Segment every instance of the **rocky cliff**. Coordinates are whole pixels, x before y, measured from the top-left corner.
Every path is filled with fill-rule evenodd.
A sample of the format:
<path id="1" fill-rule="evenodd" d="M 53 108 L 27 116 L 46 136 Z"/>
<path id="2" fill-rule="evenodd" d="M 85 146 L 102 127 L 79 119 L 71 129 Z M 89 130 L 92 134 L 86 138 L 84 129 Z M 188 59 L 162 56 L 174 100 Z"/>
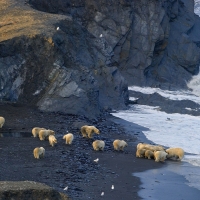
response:
<path id="1" fill-rule="evenodd" d="M 7 1 L 3 0 L 0 7 L 1 15 L 0 32 L 0 100 L 13 101 L 37 105 L 42 110 L 56 111 L 93 116 L 97 115 L 105 110 L 125 108 L 128 101 L 128 91 L 127 86 L 133 84 L 144 86 L 151 86 L 172 89 L 176 87 L 186 87 L 186 82 L 198 71 L 200 60 L 200 39 L 198 35 L 200 22 L 199 17 L 194 14 L 194 0 L 172 0 L 168 1 L 148 0 L 112 0 L 108 1 L 104 0 L 97 1 L 91 0 L 28 0 L 11 0 Z"/>

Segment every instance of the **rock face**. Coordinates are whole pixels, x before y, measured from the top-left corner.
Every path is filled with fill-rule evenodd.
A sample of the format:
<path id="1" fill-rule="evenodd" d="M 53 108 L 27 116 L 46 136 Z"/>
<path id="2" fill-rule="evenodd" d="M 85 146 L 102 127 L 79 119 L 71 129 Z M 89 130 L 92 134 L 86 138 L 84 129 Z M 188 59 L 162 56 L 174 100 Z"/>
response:
<path id="1" fill-rule="evenodd" d="M 60 193 L 48 186 L 47 185 L 31 181 L 1 181 L 0 184 L 0 199 L 3 200 L 9 199 L 16 200 L 28 200 L 26 199 L 33 200 L 35 199 L 40 200 L 45 200 L 43 199 L 50 200 L 69 200 L 69 198 L 65 195 Z"/>
<path id="2" fill-rule="evenodd" d="M 4 31 L 0 38 L 0 78 L 1 84 L 0 99 L 8 101 L 16 101 L 22 103 L 34 104 L 38 105 L 40 109 L 50 111 L 61 111 L 73 114 L 85 115 L 89 117 L 93 117 L 99 115 L 102 111 L 114 108 L 124 108 L 128 98 L 128 94 L 127 83 L 120 73 L 117 67 L 106 65 L 106 56 L 102 54 L 98 48 L 94 46 L 93 41 L 102 42 L 102 40 L 93 36 L 89 31 L 68 16 L 54 15 L 43 13 L 33 9 L 28 5 L 24 5 L 22 0 L 17 5 L 13 6 L 6 16 L 4 21 L 5 25 L 0 28 Z M 15 22 L 9 21 L 9 13 L 15 13 Z M 10 23 L 16 27 L 8 33 L 7 32 Z M 19 22 L 22 15 L 27 15 L 25 21 Z"/>
<path id="3" fill-rule="evenodd" d="M 128 85 L 152 86 L 170 89 L 186 87 L 186 82 L 198 71 L 200 60 L 200 40 L 198 36 L 200 31 L 198 27 L 200 23 L 199 17 L 194 14 L 194 0 L 173 0 L 169 1 L 147 0 L 119 0 L 115 1 L 67 0 L 29 0 L 30 5 L 21 0 L 15 5 L 15 0 L 10 0 L 12 5 L 7 9 L 5 5 L 1 6 L 3 22 L 0 28 L 1 33 L 0 38 L 0 100 L 15 101 L 34 104 L 38 105 L 40 109 L 50 111 L 61 111 L 69 113 L 95 116 L 105 110 L 124 108 L 128 101 Z M 15 21 L 10 21 L 9 11 L 16 14 Z M 3 0 L 2 4 L 7 4 Z M 10 23 L 13 29 L 11 30 Z"/>
<path id="4" fill-rule="evenodd" d="M 152 0 L 133 1 L 127 0 L 110 1 L 102 0 L 97 2 L 88 0 L 76 1 L 62 0 L 55 4 L 53 0 L 30 0 L 30 3 L 38 9 L 48 12 L 68 14 L 84 26 L 94 37 L 93 45 L 99 46 L 100 50 L 106 57 L 105 61 L 111 66 L 117 66 L 128 81 L 129 85 L 134 84 L 144 86 L 151 86 L 172 89 L 176 87 L 186 87 L 186 83 L 192 76 L 197 73 L 199 69 L 200 57 L 199 39 L 197 36 L 200 31 L 196 29 L 200 24 L 199 17 L 194 14 L 194 0 L 173 0 L 169 1 L 163 0 L 162 1 Z M 101 43 L 96 39 L 102 34 Z"/>

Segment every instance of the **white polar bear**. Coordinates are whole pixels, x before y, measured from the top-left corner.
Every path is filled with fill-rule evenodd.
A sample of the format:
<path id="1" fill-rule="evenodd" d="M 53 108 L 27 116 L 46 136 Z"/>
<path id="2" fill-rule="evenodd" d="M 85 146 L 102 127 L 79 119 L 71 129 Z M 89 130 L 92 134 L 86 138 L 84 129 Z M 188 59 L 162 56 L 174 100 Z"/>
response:
<path id="1" fill-rule="evenodd" d="M 114 149 L 118 151 L 121 150 L 123 151 L 125 146 L 126 147 L 129 145 L 123 140 L 116 139 L 118 140 L 114 140 L 113 145 Z"/>
<path id="2" fill-rule="evenodd" d="M 169 158 L 173 159 L 174 158 L 178 160 L 182 160 L 182 159 L 184 156 L 184 150 L 182 148 L 176 147 L 177 148 L 172 148 L 166 149 L 167 154 L 168 152 L 167 158 Z"/>
<path id="3" fill-rule="evenodd" d="M 100 134 L 99 128 L 98 130 L 95 126 L 91 126 L 85 125 L 86 126 L 82 126 L 81 129 L 82 136 L 85 137 L 92 138 L 93 134 L 93 133 Z"/>
<path id="4" fill-rule="evenodd" d="M 36 127 L 35 126 L 32 130 L 33 137 L 38 137 L 39 135 L 39 131 L 42 130 L 47 130 L 44 128 Z"/>
<path id="5" fill-rule="evenodd" d="M 102 140 L 95 140 L 92 144 L 94 150 L 98 151 L 101 150 L 103 151 L 105 146 L 105 142 Z"/>
<path id="6" fill-rule="evenodd" d="M 69 133 L 65 135 L 64 134 L 63 139 L 67 140 L 66 141 L 66 144 L 72 144 L 72 142 L 74 139 L 74 135 L 71 133 Z"/>
<path id="7" fill-rule="evenodd" d="M 57 140 L 54 135 L 49 135 L 49 142 L 52 147 L 54 147 L 54 146 L 57 142 Z"/>
<path id="8" fill-rule="evenodd" d="M 152 145 L 144 143 L 140 143 L 137 145 L 137 149 L 143 149 L 150 150 L 154 152 L 155 151 L 164 151 L 165 150 L 162 146 L 158 145 Z"/>
<path id="9" fill-rule="evenodd" d="M 42 147 L 36 147 L 33 151 L 34 157 L 37 159 L 43 158 L 45 154 L 45 149 Z"/>
<path id="10" fill-rule="evenodd" d="M 147 149 L 138 149 L 136 152 L 136 157 L 144 157 L 146 150 Z"/>
<path id="11" fill-rule="evenodd" d="M 48 130 L 50 129 L 46 130 L 40 130 L 39 132 L 39 136 L 40 140 L 45 140 L 48 136 L 53 135 L 55 135 L 55 132 L 52 130 Z"/>
<path id="12" fill-rule="evenodd" d="M 150 150 L 146 150 L 145 153 L 145 158 L 152 159 L 150 158 L 154 158 L 154 152 Z"/>
<path id="13" fill-rule="evenodd" d="M 0 128 L 2 128 L 5 122 L 5 118 L 1 116 L 0 117 Z"/>
<path id="14" fill-rule="evenodd" d="M 160 161 L 164 162 L 166 158 L 167 154 L 165 151 L 154 151 L 154 156 L 155 162 L 160 162 Z"/>

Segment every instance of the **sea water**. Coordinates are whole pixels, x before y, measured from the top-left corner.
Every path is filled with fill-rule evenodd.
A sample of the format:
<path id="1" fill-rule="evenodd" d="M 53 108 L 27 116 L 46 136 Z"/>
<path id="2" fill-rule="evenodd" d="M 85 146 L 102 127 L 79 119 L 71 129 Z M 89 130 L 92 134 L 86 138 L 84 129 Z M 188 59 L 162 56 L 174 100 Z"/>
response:
<path id="1" fill-rule="evenodd" d="M 180 147 L 184 149 L 185 155 L 182 162 L 175 162 L 182 164 L 177 164 L 176 168 L 167 166 L 169 167 L 166 169 L 172 173 L 176 173 L 184 176 L 187 181 L 188 185 L 197 189 L 200 190 L 200 116 L 192 116 L 192 115 L 176 113 L 170 114 L 159 110 L 159 107 L 154 107 L 146 105 L 142 105 L 134 104 L 136 105 L 131 105 L 129 110 L 122 110 L 112 114 L 112 115 L 132 123 L 137 124 L 147 129 L 143 132 L 147 139 L 153 142 L 153 143 L 162 145 L 166 147 Z M 196 102 L 200 105 L 200 74 L 194 77 L 188 84 L 190 90 L 180 91 L 174 91 L 162 90 L 158 88 L 152 88 L 148 87 L 144 88 L 136 86 L 129 87 L 129 90 L 138 91 L 147 94 L 151 94 L 155 92 L 159 93 L 163 97 L 173 100 L 190 100 Z M 192 168 L 188 166 L 191 164 Z"/>

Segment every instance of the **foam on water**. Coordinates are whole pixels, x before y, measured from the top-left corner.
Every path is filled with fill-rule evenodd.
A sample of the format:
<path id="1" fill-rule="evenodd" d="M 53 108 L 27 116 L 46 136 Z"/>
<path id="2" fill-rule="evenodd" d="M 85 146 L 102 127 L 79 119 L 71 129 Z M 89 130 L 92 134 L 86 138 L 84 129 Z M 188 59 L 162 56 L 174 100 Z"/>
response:
<path id="1" fill-rule="evenodd" d="M 195 0 L 194 13 L 200 16 L 200 0 Z"/>
<path id="2" fill-rule="evenodd" d="M 199 146 L 200 140 L 200 117 L 193 116 L 180 114 L 176 113 L 172 114 L 168 114 L 164 112 L 159 111 L 158 107 L 154 107 L 143 105 L 135 105 L 131 106 L 129 110 L 125 110 L 112 114 L 115 116 L 124 119 L 124 120 L 138 124 L 147 128 L 149 128 L 149 131 L 144 131 L 145 136 L 150 140 L 157 144 L 160 144 L 169 147 L 182 147 L 186 152 L 194 154 L 200 154 L 200 150 Z"/>
<path id="3" fill-rule="evenodd" d="M 152 140 L 155 144 L 159 144 L 168 147 L 179 147 L 183 148 L 186 153 L 183 159 L 186 162 L 181 162 L 181 167 L 168 166 L 167 170 L 184 176 L 189 186 L 196 188 L 200 191 L 199 173 L 200 175 L 200 150 L 199 146 L 200 142 L 200 116 L 194 116 L 183 114 L 176 113 L 170 114 L 160 111 L 159 107 L 155 107 L 144 105 L 131 105 L 129 110 L 122 110 L 112 114 L 115 116 L 121 118 L 127 121 L 147 128 L 146 131 L 143 131 L 148 140 Z M 174 91 L 162 90 L 158 88 L 149 88 L 151 87 L 144 88 L 133 86 L 129 87 L 129 90 L 137 91 L 148 94 L 152 94 L 155 92 L 159 93 L 162 96 L 174 100 L 190 100 L 200 104 L 200 89 L 198 89 L 200 81 L 200 75 L 196 75 L 188 84 L 188 87 L 191 88 L 191 91 Z M 144 188 L 148 187 L 149 183 L 144 183 Z M 143 178 L 142 174 L 138 173 L 139 177 Z M 191 169 L 190 164 L 194 165 Z M 130 97 L 130 99 L 135 99 L 134 97 Z M 159 176 L 158 174 L 155 176 Z"/>
<path id="4" fill-rule="evenodd" d="M 200 95 L 200 90 L 198 91 L 196 86 L 198 83 L 196 83 L 197 79 L 196 81 L 192 79 L 191 82 L 188 83 L 188 87 L 192 89 L 193 91 L 186 90 L 176 91 L 163 90 L 159 88 L 144 87 L 134 86 L 130 86 L 128 89 L 132 91 L 140 92 L 146 94 L 150 94 L 157 93 L 166 98 L 173 100 L 190 100 L 195 102 L 199 104 L 200 104 L 200 97 L 197 95 Z M 199 80 L 199 85 L 200 83 L 200 77 L 198 77 Z"/>

